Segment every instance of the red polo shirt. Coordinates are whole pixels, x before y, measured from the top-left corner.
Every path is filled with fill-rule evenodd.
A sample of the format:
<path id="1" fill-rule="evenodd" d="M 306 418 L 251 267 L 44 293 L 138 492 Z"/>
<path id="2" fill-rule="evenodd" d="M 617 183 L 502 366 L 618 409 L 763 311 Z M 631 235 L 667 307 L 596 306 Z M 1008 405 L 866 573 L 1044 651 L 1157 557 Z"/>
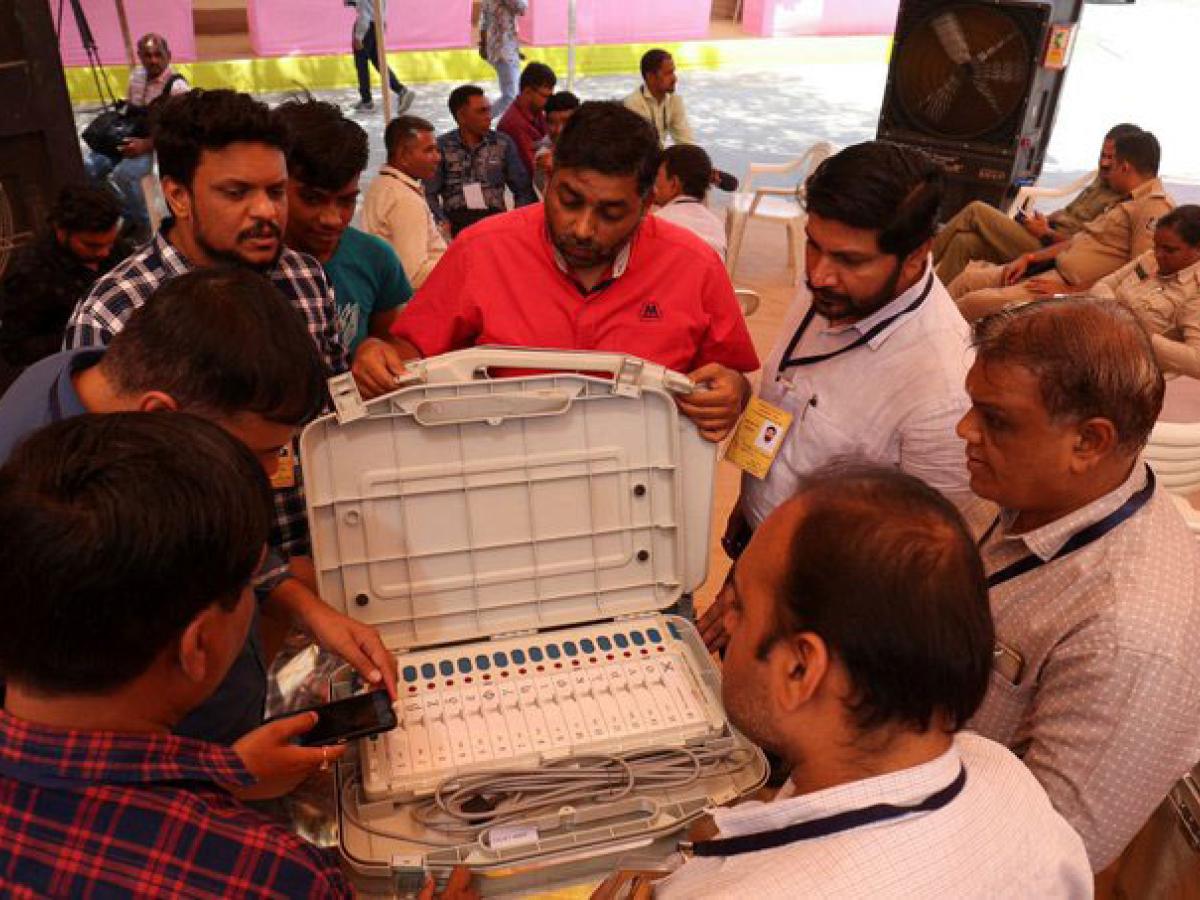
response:
<path id="1" fill-rule="evenodd" d="M 486 219 L 459 235 L 395 322 L 391 333 L 414 344 L 425 358 L 480 344 L 617 352 L 634 355 L 686 374 L 711 361 L 744 373 L 759 368 L 759 362 L 731 284 L 719 257 L 694 234 L 652 215 L 644 218 L 628 247 L 628 255 L 615 263 L 613 274 L 588 292 L 560 267 L 547 232 L 543 205 L 537 204 Z"/>
<path id="2" fill-rule="evenodd" d="M 521 159 L 531 177 L 534 169 L 534 145 L 547 135 L 545 113 L 531 114 L 523 110 L 518 102 L 514 102 L 508 106 L 497 125 L 497 130 L 508 135 L 515 143 Z"/>

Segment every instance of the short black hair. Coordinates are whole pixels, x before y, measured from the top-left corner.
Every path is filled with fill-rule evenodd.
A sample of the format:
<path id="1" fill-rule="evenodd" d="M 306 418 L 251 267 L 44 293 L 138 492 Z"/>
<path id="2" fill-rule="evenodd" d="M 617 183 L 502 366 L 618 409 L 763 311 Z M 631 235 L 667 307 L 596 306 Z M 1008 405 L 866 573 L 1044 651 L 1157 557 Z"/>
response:
<path id="1" fill-rule="evenodd" d="M 1157 138 L 1149 131 L 1141 130 L 1135 133 L 1123 135 L 1114 140 L 1114 156 L 1117 160 L 1127 162 L 1141 175 L 1153 177 L 1157 175 L 1160 163 L 1161 151 Z"/>
<path id="2" fill-rule="evenodd" d="M 556 76 L 552 68 L 544 63 L 535 61 L 527 64 L 520 75 L 518 85 L 519 91 L 528 88 L 538 88 L 545 87 L 554 88 L 557 82 Z"/>
<path id="3" fill-rule="evenodd" d="M 870 141 L 848 147 L 824 160 L 809 177 L 805 186 L 805 199 L 808 212 L 856 228 L 876 231 L 880 251 L 903 260 L 933 236 L 942 195 L 944 177 L 942 167 L 924 152 L 915 148 L 884 141 Z"/>
<path id="4" fill-rule="evenodd" d="M 666 50 L 659 48 L 654 48 L 645 52 L 641 58 L 640 63 L 640 73 L 644 79 L 658 71 L 666 60 L 671 59 L 671 54 Z"/>
<path id="5" fill-rule="evenodd" d="M 231 611 L 258 566 L 271 522 L 271 491 L 262 468 L 250 451 L 217 426 L 187 414 L 163 412 L 78 415 L 51 425 L 21 442 L 0 472 L 0 613 L 0 673 L 47 694 L 103 694 L 139 677 L 199 613 L 216 603 Z"/>
<path id="6" fill-rule="evenodd" d="M 660 150 L 657 133 L 648 121 L 615 101 L 587 101 L 570 118 L 563 130 L 555 150 L 555 168 L 591 169 L 605 175 L 615 176 L 636 175 L 639 194 L 644 195 L 652 188 L 657 171 Z"/>
<path id="7" fill-rule="evenodd" d="M 555 93 L 547 100 L 544 111 L 547 115 L 553 113 L 578 109 L 580 105 L 580 100 L 575 94 L 569 91 L 560 91 Z"/>
<path id="8" fill-rule="evenodd" d="M 203 151 L 217 151 L 239 142 L 264 144 L 286 153 L 289 148 L 289 133 L 279 117 L 274 116 L 268 106 L 247 94 L 225 89 L 210 90 L 194 88 L 186 93 L 171 96 L 155 106 L 151 116 L 154 145 L 161 177 L 170 178 L 190 188 Z"/>
<path id="9" fill-rule="evenodd" d="M 700 146 L 687 144 L 676 144 L 661 152 L 660 164 L 665 166 L 667 176 L 680 178 L 683 194 L 702 201 L 707 194 L 711 181 L 713 166 L 709 156 Z"/>
<path id="10" fill-rule="evenodd" d="M 423 118 L 411 115 L 402 115 L 392 120 L 387 126 L 384 133 L 385 148 L 390 157 L 398 148 L 416 137 L 418 133 L 425 132 L 431 133 L 435 131 L 434 126 Z"/>
<path id="11" fill-rule="evenodd" d="M 483 89 L 473 84 L 468 84 L 457 87 L 451 91 L 448 100 L 448 109 L 453 119 L 457 122 L 457 113 L 469 104 L 471 97 L 484 95 Z"/>
<path id="12" fill-rule="evenodd" d="M 244 267 L 229 266 L 196 270 L 165 282 L 133 316 L 112 340 L 99 366 L 121 394 L 130 395 L 156 390 L 169 394 L 181 408 L 208 418 L 224 418 L 240 413 L 252 413 L 279 424 L 299 426 L 318 416 L 326 403 L 326 370 L 301 315 L 266 277 Z"/>
<path id="13" fill-rule="evenodd" d="M 1169 228 L 1175 231 L 1184 242 L 1193 248 L 1200 245 L 1200 205 L 1192 204 L 1186 204 L 1177 207 L 1160 218 L 1157 222 L 1157 228 Z"/>
<path id="14" fill-rule="evenodd" d="M 106 232 L 115 227 L 122 215 L 122 204 L 111 188 L 106 185 L 81 183 L 65 185 L 60 191 L 51 208 L 48 219 L 50 224 L 69 233 Z"/>
<path id="15" fill-rule="evenodd" d="M 892 724 L 927 731 L 938 714 L 945 716 L 951 730 L 959 730 L 977 710 L 987 691 L 995 637 L 984 570 L 975 542 L 957 510 L 941 494 L 918 479 L 893 468 L 841 462 L 819 470 L 803 479 L 796 495 L 804 502 L 801 518 L 791 539 L 771 634 L 757 650 L 764 658 L 776 641 L 794 633 L 810 632 L 819 636 L 847 671 L 854 692 L 848 703 L 855 726 L 863 733 Z"/>
<path id="16" fill-rule="evenodd" d="M 1139 133 L 1143 130 L 1138 126 L 1131 123 L 1120 123 L 1109 129 L 1105 136 L 1105 141 L 1114 140 L 1126 135 Z"/>
<path id="17" fill-rule="evenodd" d="M 288 129 L 291 136 L 291 146 L 287 157 L 288 175 L 306 185 L 325 191 L 338 191 L 363 172 L 368 165 L 369 151 L 368 135 L 360 125 L 345 116 L 336 105 L 307 96 L 287 100 L 277 107 L 274 113 Z"/>

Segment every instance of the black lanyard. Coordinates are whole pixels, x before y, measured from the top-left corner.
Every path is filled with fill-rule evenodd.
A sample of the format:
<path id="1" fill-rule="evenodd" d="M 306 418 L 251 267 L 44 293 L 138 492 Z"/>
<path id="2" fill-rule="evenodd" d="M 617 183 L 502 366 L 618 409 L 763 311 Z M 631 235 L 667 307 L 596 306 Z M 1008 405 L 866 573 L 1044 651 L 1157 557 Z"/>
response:
<path id="1" fill-rule="evenodd" d="M 962 791 L 966 782 L 966 769 L 960 766 L 959 773 L 951 783 L 918 803 L 911 805 L 878 804 L 772 830 L 728 838 L 697 842 L 691 848 L 696 857 L 725 857 L 776 848 L 800 841 L 826 837 L 856 828 L 897 818 L 914 813 L 935 811 L 949 805 Z"/>
<path id="2" fill-rule="evenodd" d="M 1149 502 L 1155 489 L 1156 481 L 1153 471 L 1146 466 L 1147 482 L 1143 488 L 1133 495 L 1120 507 L 1102 519 L 1077 532 L 1052 556 L 1046 560 L 1031 554 L 988 576 L 987 581 L 989 588 L 994 588 L 1006 582 L 1068 555 L 1096 541 L 1130 518 Z M 981 549 L 1001 522 L 998 516 L 978 542 Z"/>
<path id="3" fill-rule="evenodd" d="M 932 289 L 934 276 L 931 270 L 924 287 L 918 297 L 908 307 L 876 324 L 852 343 L 835 351 L 811 356 L 794 358 L 792 354 L 814 319 L 816 314 L 815 305 L 810 307 L 798 328 L 794 333 L 784 354 L 778 371 L 781 373 L 792 367 L 806 366 L 830 359 L 857 348 L 868 342 L 894 323 L 901 317 L 918 309 L 927 298 Z"/>

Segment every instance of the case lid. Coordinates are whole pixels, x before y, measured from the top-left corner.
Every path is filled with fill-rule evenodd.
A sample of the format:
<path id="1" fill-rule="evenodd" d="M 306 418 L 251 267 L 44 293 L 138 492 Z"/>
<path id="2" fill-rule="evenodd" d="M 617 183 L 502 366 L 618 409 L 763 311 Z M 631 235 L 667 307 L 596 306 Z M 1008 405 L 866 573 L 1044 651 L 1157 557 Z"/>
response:
<path id="1" fill-rule="evenodd" d="M 338 411 L 307 426 L 300 445 L 314 560 L 323 600 L 378 629 L 389 649 L 400 650 L 610 618 L 665 608 L 705 580 L 716 445 L 702 439 L 691 422 L 679 414 L 672 395 L 692 390 L 685 376 L 624 355 L 480 347 L 411 363 L 401 389 L 364 404 L 348 375 L 331 382 Z M 489 378 L 497 370 L 525 370 L 515 377 Z"/>

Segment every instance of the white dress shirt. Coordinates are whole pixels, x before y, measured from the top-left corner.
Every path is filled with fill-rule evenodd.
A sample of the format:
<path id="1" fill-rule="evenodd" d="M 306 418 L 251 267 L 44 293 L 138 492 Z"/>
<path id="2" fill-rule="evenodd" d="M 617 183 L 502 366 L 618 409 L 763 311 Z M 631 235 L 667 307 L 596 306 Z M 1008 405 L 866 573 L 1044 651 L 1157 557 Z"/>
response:
<path id="1" fill-rule="evenodd" d="M 847 327 L 831 328 L 827 319 L 817 314 L 791 354 L 793 359 L 834 352 L 857 341 L 879 324 L 897 317 L 866 343 L 821 362 L 785 367 L 782 359 L 811 305 L 808 287 L 802 287 L 763 371 L 760 397 L 795 416 L 784 443 L 765 480 L 743 475 L 740 509 L 754 528 L 774 509 L 793 495 L 801 478 L 826 464 L 845 458 L 898 467 L 940 491 L 957 506 L 976 535 L 982 532 L 993 518 L 995 507 L 970 492 L 964 442 L 955 434 L 956 424 L 970 406 L 963 382 L 973 359 L 969 328 L 928 261 L 925 271 L 911 288 L 868 318 Z M 904 312 L 929 286 L 928 295 L 916 310 Z"/>
<path id="2" fill-rule="evenodd" d="M 680 195 L 661 207 L 656 208 L 654 214 L 665 220 L 672 222 L 695 233 L 724 260 L 726 255 L 726 237 L 724 223 L 701 201 L 689 196 Z"/>
<path id="3" fill-rule="evenodd" d="M 363 229 L 389 242 L 396 251 L 411 285 L 415 290 L 420 287 L 446 250 L 446 242 L 434 219 L 427 202 L 422 182 L 389 165 L 383 165 L 379 177 L 373 179 L 366 193 L 363 209 Z"/>
<path id="4" fill-rule="evenodd" d="M 1200 757 L 1200 551 L 1169 496 L 1160 486 L 1145 507 L 1099 539 L 1056 560 L 1050 559 L 1077 533 L 1115 511 L 1146 484 L 1145 468 L 1139 464 L 1119 488 L 1055 522 L 1017 535 L 1009 532 L 1015 514 L 1007 511 L 981 548 L 986 573 L 993 574 L 1032 554 L 1046 564 L 992 587 L 989 596 L 1001 655 L 997 656 L 989 691 L 969 727 L 1014 749 L 1044 786 L 1053 803 L 1082 836 L 1096 872 L 1104 868 L 1124 849 L 1176 782 Z"/>
<path id="5" fill-rule="evenodd" d="M 1081 839 L 1052 807 L 1044 791 L 1020 761 L 1000 745 L 970 733 L 959 733 L 948 751 L 929 763 L 795 797 L 790 781 L 771 803 L 750 802 L 712 814 L 722 838 L 767 831 L 881 804 L 914 805 L 949 786 L 964 768 L 967 780 L 961 792 L 944 808 L 855 827 L 828 836 L 796 841 L 778 848 L 724 857 L 694 857 L 656 887 L 656 900 L 703 898 L 789 898 L 934 898 L 1039 898 L 1091 898 L 1094 882 Z"/>

